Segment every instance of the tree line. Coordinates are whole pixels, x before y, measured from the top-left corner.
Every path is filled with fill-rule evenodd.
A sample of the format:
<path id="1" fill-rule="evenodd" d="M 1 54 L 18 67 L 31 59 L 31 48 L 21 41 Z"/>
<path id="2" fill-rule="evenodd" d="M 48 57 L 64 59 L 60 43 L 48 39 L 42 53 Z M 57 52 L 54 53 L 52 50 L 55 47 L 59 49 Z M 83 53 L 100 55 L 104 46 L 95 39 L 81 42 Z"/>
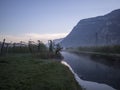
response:
<path id="1" fill-rule="evenodd" d="M 60 51 L 62 50 L 62 46 L 61 48 L 60 44 L 53 44 L 55 43 L 51 40 L 48 40 L 48 46 L 43 43 L 42 41 L 38 40 L 36 44 L 34 41 L 30 40 L 29 39 L 28 43 L 26 43 L 22 41 L 21 41 L 18 43 L 13 42 L 15 43 L 10 42 L 12 43 L 8 43 L 7 44 L 6 39 L 2 39 L 4 40 L 0 43 L 0 56 L 2 56 L 8 54 L 24 53 L 29 53 L 39 57 L 48 58 L 52 58 L 61 56 L 60 55 Z"/>

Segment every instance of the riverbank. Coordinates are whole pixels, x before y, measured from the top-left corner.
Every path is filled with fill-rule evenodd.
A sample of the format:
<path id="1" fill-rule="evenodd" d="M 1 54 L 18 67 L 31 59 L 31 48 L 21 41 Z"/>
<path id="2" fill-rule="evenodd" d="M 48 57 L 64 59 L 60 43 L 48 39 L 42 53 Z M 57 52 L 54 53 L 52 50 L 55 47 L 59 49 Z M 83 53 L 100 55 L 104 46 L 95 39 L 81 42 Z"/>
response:
<path id="1" fill-rule="evenodd" d="M 71 72 L 67 67 L 56 61 L 52 59 L 51 60 L 47 59 L 41 59 L 33 57 L 29 54 L 12 54 L 14 55 L 9 55 L 1 57 L 0 58 L 0 90 L 35 90 L 82 90 L 81 88 L 76 81 L 73 74 Z"/>
<path id="2" fill-rule="evenodd" d="M 69 48 L 64 51 L 72 52 L 78 54 L 82 54 L 95 55 L 105 56 L 112 57 L 116 57 L 120 58 L 120 54 L 119 53 L 105 52 L 104 51 L 102 52 L 98 50 L 99 51 L 95 50 L 97 51 L 91 49 L 91 50 L 86 48 L 86 49 L 73 48 Z"/>

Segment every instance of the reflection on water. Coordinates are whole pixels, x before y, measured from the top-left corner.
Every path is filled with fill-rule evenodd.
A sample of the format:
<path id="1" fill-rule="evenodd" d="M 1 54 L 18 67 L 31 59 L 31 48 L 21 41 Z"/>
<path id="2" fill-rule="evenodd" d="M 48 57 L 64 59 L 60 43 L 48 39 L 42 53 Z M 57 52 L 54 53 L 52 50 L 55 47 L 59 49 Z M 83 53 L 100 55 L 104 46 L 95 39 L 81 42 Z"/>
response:
<path id="1" fill-rule="evenodd" d="M 93 60 L 97 62 L 99 62 L 113 68 L 115 68 L 118 69 L 116 68 L 120 69 L 120 57 L 114 57 L 110 56 L 112 57 L 107 56 L 93 55 L 90 56 L 91 60 Z"/>
<path id="2" fill-rule="evenodd" d="M 120 90 L 120 59 L 118 58 L 107 57 L 95 56 L 91 55 L 93 56 L 83 55 L 78 55 L 71 53 L 66 52 L 62 52 L 63 57 L 64 55 L 64 60 L 68 63 L 79 76 L 81 78 L 85 80 L 97 82 L 101 83 L 105 83 L 115 88 Z"/>

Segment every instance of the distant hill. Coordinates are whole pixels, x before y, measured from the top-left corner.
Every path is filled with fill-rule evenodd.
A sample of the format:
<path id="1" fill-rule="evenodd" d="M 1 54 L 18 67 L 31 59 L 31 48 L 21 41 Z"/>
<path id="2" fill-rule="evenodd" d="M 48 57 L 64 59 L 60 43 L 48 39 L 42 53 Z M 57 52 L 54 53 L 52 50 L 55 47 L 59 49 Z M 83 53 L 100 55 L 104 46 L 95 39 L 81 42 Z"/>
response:
<path id="1" fill-rule="evenodd" d="M 58 39 L 55 39 L 53 40 L 54 44 L 58 44 L 59 43 L 64 39 L 62 38 Z"/>
<path id="2" fill-rule="evenodd" d="M 84 46 L 88 46 L 105 45 L 111 45 L 120 44 L 120 9 L 116 10 L 115 10 L 107 14 L 107 15 L 95 17 L 93 18 L 84 19 L 79 21 L 77 25 L 73 28 L 69 35 L 61 41 L 61 45 L 65 47 L 71 47 Z"/>

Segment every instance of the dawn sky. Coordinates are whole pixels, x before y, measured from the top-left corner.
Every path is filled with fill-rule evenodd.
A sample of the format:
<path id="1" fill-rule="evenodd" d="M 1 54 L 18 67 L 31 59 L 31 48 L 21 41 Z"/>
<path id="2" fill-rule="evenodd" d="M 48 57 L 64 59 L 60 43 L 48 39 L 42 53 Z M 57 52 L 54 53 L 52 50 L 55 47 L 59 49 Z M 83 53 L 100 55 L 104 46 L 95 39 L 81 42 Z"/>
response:
<path id="1" fill-rule="evenodd" d="M 26 41 L 30 39 L 34 40 L 38 40 L 39 39 L 45 42 L 45 41 L 49 39 L 60 38 L 66 36 L 78 22 L 79 21 L 82 19 L 87 18 L 98 16 L 106 14 L 116 9 L 120 9 L 120 0 L 0 0 L 0 41 L 4 38 L 6 38 L 8 42 L 9 41 L 18 41 L 16 42 L 22 41 L 20 40 Z"/>

